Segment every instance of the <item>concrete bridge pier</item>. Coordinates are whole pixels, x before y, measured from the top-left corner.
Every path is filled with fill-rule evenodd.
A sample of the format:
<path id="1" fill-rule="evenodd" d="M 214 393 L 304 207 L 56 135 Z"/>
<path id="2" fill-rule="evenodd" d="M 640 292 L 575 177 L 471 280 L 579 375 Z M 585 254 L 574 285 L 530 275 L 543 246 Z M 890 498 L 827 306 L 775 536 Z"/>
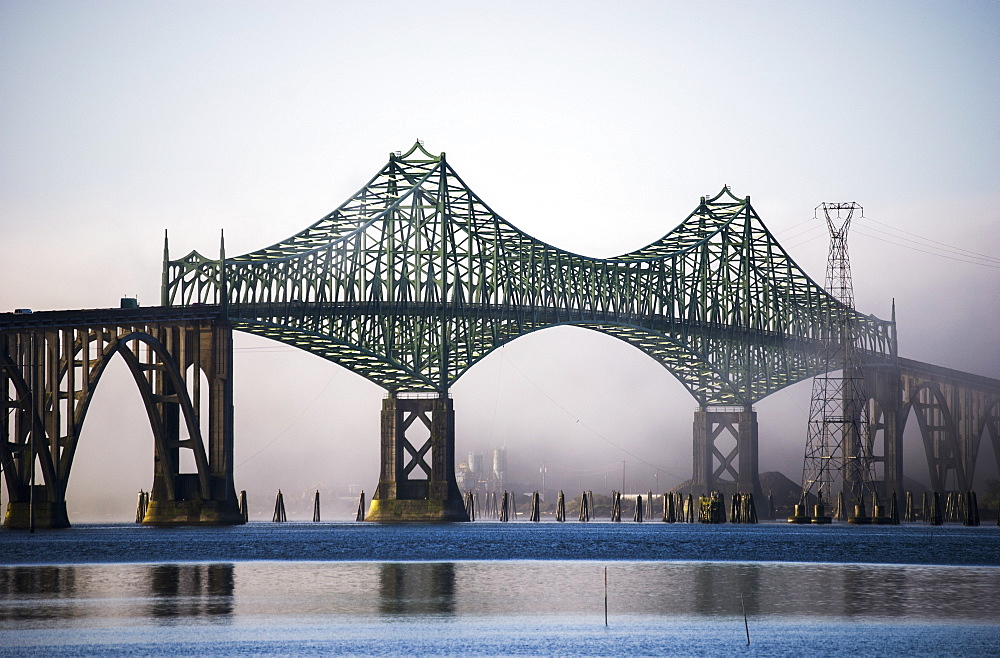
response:
<path id="1" fill-rule="evenodd" d="M 179 375 L 185 376 L 191 367 L 194 380 L 189 384 L 194 392 L 191 406 L 199 422 L 204 413 L 208 415 L 207 434 L 204 438 L 206 463 L 199 465 L 199 473 L 179 473 L 180 448 L 191 441 L 180 440 L 180 429 L 184 419 L 179 404 L 162 404 L 160 411 L 164 433 L 170 438 L 162 455 L 158 452 L 154 456 L 154 475 L 149 504 L 143 525 L 234 525 L 243 523 L 235 490 L 233 467 L 234 421 L 232 363 L 232 329 L 226 322 L 215 322 L 208 326 L 173 328 L 161 333 L 162 339 L 181 366 Z M 156 380 L 156 394 L 167 402 L 175 399 L 179 393 L 169 378 L 161 377 Z M 200 409 L 200 374 L 208 385 L 207 409 Z"/>
<path id="2" fill-rule="evenodd" d="M 469 521 L 455 477 L 455 441 L 453 401 L 448 396 L 401 397 L 391 393 L 383 402 L 381 426 L 381 465 L 380 480 L 365 520 L 380 522 L 446 522 Z"/>
<path id="3" fill-rule="evenodd" d="M 902 409 L 902 394 L 900 369 L 891 363 L 880 366 L 869 366 L 862 368 L 866 392 L 870 403 L 869 419 L 871 436 L 869 450 L 872 456 L 875 484 L 881 496 L 887 501 L 895 494 L 902 501 L 905 492 L 903 487 L 902 428 L 905 418 L 901 417 Z"/>
<path id="4" fill-rule="evenodd" d="M 142 398 L 154 441 L 154 467 L 151 497 L 142 523 L 156 525 L 243 524 L 236 497 L 233 476 L 232 330 L 226 319 L 198 310 L 185 317 L 155 309 L 102 309 L 97 317 L 79 318 L 74 311 L 27 314 L 0 325 L 0 463 L 9 495 L 3 528 L 62 528 L 70 526 L 66 502 L 67 484 L 89 406 L 108 364 L 114 359 L 123 359 Z M 194 472 L 182 472 L 182 454 L 194 461 Z"/>
<path id="5" fill-rule="evenodd" d="M 759 479 L 758 456 L 758 434 L 757 413 L 750 407 L 714 407 L 702 406 L 694 413 L 693 436 L 693 489 L 707 492 L 716 491 L 731 493 L 730 489 L 752 493 L 757 501 L 763 500 Z"/>

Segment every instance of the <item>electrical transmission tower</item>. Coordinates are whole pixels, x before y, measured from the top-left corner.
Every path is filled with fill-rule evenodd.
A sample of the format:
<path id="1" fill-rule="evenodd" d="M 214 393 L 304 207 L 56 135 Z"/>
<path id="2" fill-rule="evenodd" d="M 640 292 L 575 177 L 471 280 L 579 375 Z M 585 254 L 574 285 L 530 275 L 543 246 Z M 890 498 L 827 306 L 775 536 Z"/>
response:
<path id="1" fill-rule="evenodd" d="M 803 504 L 807 494 L 813 493 L 830 502 L 840 493 L 844 494 L 845 504 L 862 506 L 854 516 L 864 517 L 863 502 L 865 494 L 871 491 L 871 454 L 868 404 L 861 371 L 854 322 L 854 298 L 847 240 L 849 228 L 855 211 L 864 211 L 858 203 L 824 203 L 816 208 L 817 214 L 821 207 L 831 236 L 826 276 L 826 289 L 843 305 L 830 315 L 823 358 L 825 362 L 824 372 L 814 377 L 803 470 Z"/>

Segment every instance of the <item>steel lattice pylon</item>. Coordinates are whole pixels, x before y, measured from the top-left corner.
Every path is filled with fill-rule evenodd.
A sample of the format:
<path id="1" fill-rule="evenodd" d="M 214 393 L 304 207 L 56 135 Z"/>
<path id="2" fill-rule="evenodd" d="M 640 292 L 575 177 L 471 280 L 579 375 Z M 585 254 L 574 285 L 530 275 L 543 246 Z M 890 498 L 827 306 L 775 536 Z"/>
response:
<path id="1" fill-rule="evenodd" d="M 747 199 L 734 196 L 727 187 L 712 198 L 703 197 L 697 208 L 675 229 L 645 248 L 610 259 L 589 258 L 552 247 L 523 233 L 494 212 L 468 187 L 442 155 L 433 156 L 418 142 L 408 152 L 391 154 L 388 163 L 347 202 L 305 230 L 273 246 L 240 256 L 211 259 L 194 252 L 174 261 L 164 254 L 163 305 L 223 304 L 233 327 L 300 347 L 349 368 L 390 391 L 445 392 L 469 368 L 493 350 L 525 333 L 567 323 L 599 331 L 630 343 L 667 367 L 702 405 L 749 405 L 774 391 L 818 373 L 826 363 L 820 358 L 834 317 L 851 316 L 861 349 L 876 355 L 889 355 L 892 323 L 855 313 L 804 274 L 768 231 Z"/>
<path id="2" fill-rule="evenodd" d="M 823 371 L 814 377 L 803 469 L 803 503 L 807 494 L 820 494 L 829 502 L 841 491 L 856 504 L 863 504 L 863 495 L 871 489 L 872 448 L 870 435 L 868 402 L 861 367 L 859 332 L 855 322 L 853 289 L 847 239 L 854 212 L 862 209 L 856 202 L 844 203 L 822 203 L 816 210 L 822 208 L 831 239 L 826 274 L 826 288 L 844 305 L 827 318 L 831 323 L 829 340 L 822 351 Z"/>

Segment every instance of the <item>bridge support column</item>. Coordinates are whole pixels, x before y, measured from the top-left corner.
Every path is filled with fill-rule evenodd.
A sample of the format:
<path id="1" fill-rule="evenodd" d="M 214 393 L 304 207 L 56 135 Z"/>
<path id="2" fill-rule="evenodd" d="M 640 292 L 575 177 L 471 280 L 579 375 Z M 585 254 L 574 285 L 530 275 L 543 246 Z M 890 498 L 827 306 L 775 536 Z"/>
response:
<path id="1" fill-rule="evenodd" d="M 694 451 L 692 487 L 705 492 L 717 491 L 728 493 L 735 491 L 752 492 L 756 500 L 762 500 L 758 466 L 758 434 L 757 413 L 750 408 L 717 410 L 702 406 L 694 415 L 693 440 Z M 725 434 L 736 441 L 727 452 L 716 442 Z M 727 475 L 732 479 L 724 479 Z"/>
<path id="2" fill-rule="evenodd" d="M 894 492 L 899 500 L 903 499 L 902 421 L 902 389 L 900 371 L 897 366 L 870 366 L 862 369 L 866 394 L 875 403 L 869 412 L 871 443 L 869 449 L 875 463 L 875 479 L 881 482 L 880 493 L 884 500 L 890 500 Z M 881 433 L 881 445 L 877 444 Z M 877 467 L 881 461 L 881 470 Z"/>
<path id="3" fill-rule="evenodd" d="M 177 404 L 163 408 L 164 430 L 168 434 L 169 456 L 154 456 L 154 479 L 148 509 L 142 524 L 151 525 L 219 525 L 242 524 L 233 478 L 233 397 L 232 366 L 232 328 L 225 322 L 220 320 L 198 326 L 165 328 L 159 337 L 167 347 L 186 376 L 190 367 L 192 380 L 188 384 L 196 418 L 208 413 L 206 444 L 207 478 L 198 473 L 176 473 L 179 456 L 181 415 Z M 167 378 L 159 378 L 157 382 L 158 394 L 169 400 L 176 394 Z M 201 375 L 205 376 L 208 389 L 207 409 L 201 409 Z M 173 478 L 173 496 L 169 495 L 166 479 Z"/>
<path id="4" fill-rule="evenodd" d="M 455 477 L 454 454 L 454 412 L 452 400 L 446 397 L 422 398 L 402 398 L 392 395 L 383 401 L 381 432 L 381 466 L 380 481 L 365 520 L 381 522 L 438 522 L 469 521 Z"/>

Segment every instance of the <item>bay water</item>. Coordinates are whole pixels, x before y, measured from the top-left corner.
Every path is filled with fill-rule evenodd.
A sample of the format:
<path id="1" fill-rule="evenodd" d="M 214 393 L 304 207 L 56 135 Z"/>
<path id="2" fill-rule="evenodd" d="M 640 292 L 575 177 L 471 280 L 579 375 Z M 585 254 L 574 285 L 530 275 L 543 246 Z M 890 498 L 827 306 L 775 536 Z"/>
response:
<path id="1" fill-rule="evenodd" d="M 1000 655 L 1000 528 L 906 524 L 895 527 L 805 527 L 771 523 L 748 525 L 480 522 L 450 525 L 385 525 L 358 523 L 254 523 L 232 528 L 154 528 L 132 525 L 85 525 L 58 531 L 0 532 L 0 653 L 7 655 L 232 655 L 283 654 L 424 655 Z"/>

